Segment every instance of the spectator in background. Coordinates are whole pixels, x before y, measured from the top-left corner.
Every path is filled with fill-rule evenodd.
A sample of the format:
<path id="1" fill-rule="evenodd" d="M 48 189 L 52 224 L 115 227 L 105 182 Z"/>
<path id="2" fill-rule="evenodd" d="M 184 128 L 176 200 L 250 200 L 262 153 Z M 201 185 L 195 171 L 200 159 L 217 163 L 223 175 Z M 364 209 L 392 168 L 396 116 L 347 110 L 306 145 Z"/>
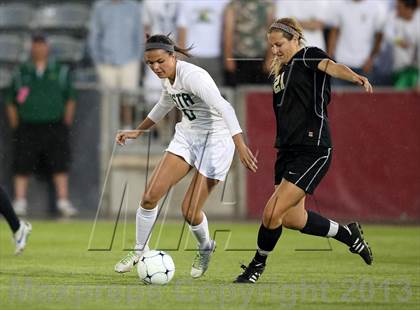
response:
<path id="1" fill-rule="evenodd" d="M 133 120 L 133 106 L 135 103 L 135 97 L 131 94 L 139 87 L 140 73 L 141 44 L 144 42 L 144 34 L 141 19 L 141 7 L 139 3 L 131 0 L 100 0 L 95 3 L 93 7 L 91 16 L 88 42 L 91 56 L 96 66 L 102 88 L 115 90 L 119 92 L 123 92 L 122 100 L 122 125 L 126 128 L 131 128 Z"/>
<path id="2" fill-rule="evenodd" d="M 57 209 L 65 216 L 74 216 L 78 211 L 72 205 L 68 198 L 68 172 L 70 160 L 69 128 L 72 124 L 75 110 L 75 95 L 68 68 L 48 59 L 49 48 L 45 34 L 37 33 L 32 37 L 31 61 L 21 65 L 15 74 L 6 96 L 7 109 L 10 125 L 14 131 L 14 173 L 15 198 L 13 206 L 17 215 L 26 215 L 27 209 L 27 202 L 26 197 L 29 177 L 37 168 L 41 161 L 46 172 L 52 174 L 57 196 Z"/>
<path id="3" fill-rule="evenodd" d="M 297 19 L 304 29 L 305 41 L 305 45 L 310 46 L 314 46 L 326 51 L 326 44 L 323 33 L 325 24 L 328 22 L 328 0 L 314 0 L 310 1 L 304 0 L 276 0 L 276 18 L 293 17 Z"/>
<path id="4" fill-rule="evenodd" d="M 177 27 L 180 11 L 180 5 L 181 1 L 167 0 L 158 1 L 150 0 L 144 0 L 143 2 L 142 19 L 145 33 L 148 35 L 152 35 L 161 33 L 166 34 L 172 33 L 174 29 L 177 29 L 177 33 L 173 34 L 174 35 L 179 46 L 185 47 L 185 28 Z M 144 95 L 146 102 L 149 106 L 154 105 L 159 100 L 161 93 L 161 81 L 151 70 L 147 65 L 145 68 L 145 75 L 143 81 L 143 87 L 147 90 Z"/>
<path id="5" fill-rule="evenodd" d="M 146 35 L 163 34 L 172 34 L 178 43 L 177 45 L 183 48 L 185 47 L 185 28 L 178 25 L 182 1 L 168 0 L 157 1 L 153 0 L 144 0 L 143 3 L 142 19 Z M 145 113 L 148 113 L 154 105 L 158 102 L 161 95 L 161 81 L 149 67 L 145 65 L 145 73 L 143 81 L 144 93 L 143 95 L 146 105 Z M 160 141 L 167 145 L 173 134 L 173 124 L 177 122 L 179 116 L 175 108 L 165 116 L 164 120 L 151 129 L 153 139 L 159 137 Z M 172 32 L 176 29 L 176 33 Z"/>
<path id="6" fill-rule="evenodd" d="M 229 1 L 225 0 L 214 1 L 214 0 L 187 1 L 183 0 L 182 3 L 178 25 L 186 30 L 186 46 L 194 46 L 193 55 L 188 61 L 206 70 L 212 77 L 218 86 L 223 85 L 222 43 L 222 32 L 224 10 Z"/>
<path id="7" fill-rule="evenodd" d="M 268 83 L 268 77 L 269 65 L 271 58 L 266 40 L 266 30 L 274 19 L 274 5 L 273 1 L 243 0 L 231 0 L 225 11 L 224 22 L 224 67 L 226 75 L 226 84 L 232 86 L 239 84 L 255 84 Z"/>
<path id="8" fill-rule="evenodd" d="M 350 67 L 354 72 L 367 76 L 370 80 L 375 58 L 380 51 L 382 36 L 382 30 L 384 26 L 384 14 L 381 6 L 377 2 L 366 0 L 346 0 L 342 1 L 334 1 L 335 9 L 334 7 L 331 21 L 332 25 L 327 44 L 328 54 L 336 59 L 336 61 L 344 64 Z M 335 85 L 352 85 L 344 81 L 334 80 Z"/>
<path id="9" fill-rule="evenodd" d="M 393 73 L 392 75 L 394 87 L 398 89 L 406 89 L 415 88 L 419 79 L 420 59 L 420 14 L 416 0 L 397 0 L 396 5 L 396 10 L 392 12 L 385 29 L 385 39 L 392 46 L 393 64 Z"/>

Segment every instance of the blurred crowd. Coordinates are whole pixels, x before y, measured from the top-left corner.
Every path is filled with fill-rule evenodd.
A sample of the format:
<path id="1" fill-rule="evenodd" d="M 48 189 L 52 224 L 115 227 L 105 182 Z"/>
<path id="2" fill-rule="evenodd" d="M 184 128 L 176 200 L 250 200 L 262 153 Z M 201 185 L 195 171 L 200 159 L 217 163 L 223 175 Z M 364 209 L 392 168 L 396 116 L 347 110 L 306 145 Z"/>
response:
<path id="1" fill-rule="evenodd" d="M 142 80 L 145 87 L 152 89 L 159 89 L 159 83 L 146 67 L 139 71 L 145 73 L 138 75 L 141 56 L 141 43 L 146 34 L 171 33 L 181 46 L 194 46 L 194 58 L 190 60 L 209 71 L 219 85 L 234 86 L 240 84 L 267 84 L 269 53 L 265 35 L 268 25 L 278 18 L 289 16 L 295 17 L 304 27 L 307 46 L 316 46 L 327 51 L 334 59 L 369 77 L 374 85 L 393 86 L 399 89 L 416 88 L 419 68 L 420 17 L 417 0 L 279 0 L 275 1 L 241 0 L 160 1 L 146 0 L 139 3 L 127 0 L 105 0 L 96 2 L 92 9 L 89 31 L 89 50 L 101 81 L 107 85 L 131 88 L 124 81 L 124 76 L 130 76 L 130 82 Z M 108 83 L 110 75 L 113 69 L 117 70 L 114 76 L 121 76 L 120 86 L 115 78 L 112 84 Z M 156 95 L 149 99 L 153 103 L 156 99 Z"/>
<path id="2" fill-rule="evenodd" d="M 417 85 L 419 65 L 420 17 L 417 0 L 203 0 L 100 0 L 91 2 L 83 1 L 26 1 L 35 5 L 36 13 L 29 28 L 43 29 L 49 36 L 48 40 L 54 57 L 75 67 L 78 80 L 99 80 L 104 87 L 130 91 L 141 85 L 151 90 L 145 100 L 152 105 L 158 96 L 159 83 L 150 71 L 142 65 L 142 48 L 146 34 L 170 33 L 181 47 L 194 46 L 193 53 L 194 57 L 188 60 L 205 68 L 219 85 L 234 86 L 240 84 L 256 84 L 267 83 L 267 68 L 270 55 L 265 36 L 267 26 L 279 17 L 294 16 L 305 28 L 306 45 L 320 47 L 329 53 L 333 58 L 366 75 L 378 86 L 393 86 L 399 89 L 413 88 Z M 0 4 L 0 16 L 10 17 L 9 12 L 24 4 L 12 2 Z M 0 22 L 0 48 L 7 43 L 10 50 L 10 32 L 2 31 L 8 27 Z M 122 111 L 126 119 L 130 118 L 128 107 Z M 129 107 L 132 103 L 128 97 L 123 105 Z M 0 63 L 11 61 L 0 55 Z"/>

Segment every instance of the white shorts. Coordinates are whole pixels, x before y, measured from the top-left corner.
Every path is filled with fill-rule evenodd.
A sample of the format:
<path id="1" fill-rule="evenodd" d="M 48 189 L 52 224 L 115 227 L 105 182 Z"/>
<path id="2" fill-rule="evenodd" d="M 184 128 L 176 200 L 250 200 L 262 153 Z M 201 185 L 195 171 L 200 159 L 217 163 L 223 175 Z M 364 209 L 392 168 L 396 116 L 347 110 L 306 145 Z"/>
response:
<path id="1" fill-rule="evenodd" d="M 201 174 L 208 178 L 224 181 L 230 168 L 233 158 L 235 150 L 235 146 L 232 137 L 228 134 L 198 134 L 194 131 L 188 132 L 181 129 L 177 125 L 175 134 L 166 151 L 180 156 L 190 165 L 198 170 L 200 174 Z"/>
<path id="2" fill-rule="evenodd" d="M 123 65 L 98 64 L 97 68 L 97 72 L 101 83 L 104 87 L 126 91 L 133 91 L 139 89 L 140 69 L 140 62 L 136 60 Z"/>

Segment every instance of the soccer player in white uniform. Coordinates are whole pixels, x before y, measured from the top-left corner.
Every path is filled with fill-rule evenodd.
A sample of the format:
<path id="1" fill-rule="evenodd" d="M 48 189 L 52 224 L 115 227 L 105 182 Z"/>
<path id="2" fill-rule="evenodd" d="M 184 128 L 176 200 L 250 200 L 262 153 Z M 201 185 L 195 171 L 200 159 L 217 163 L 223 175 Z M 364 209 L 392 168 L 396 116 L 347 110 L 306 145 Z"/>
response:
<path id="1" fill-rule="evenodd" d="M 232 106 L 222 97 L 214 81 L 204 69 L 176 58 L 176 51 L 190 57 L 188 49 L 182 49 L 175 45 L 169 37 L 164 35 L 153 35 L 147 39 L 145 47 L 145 62 L 162 81 L 162 91 L 161 98 L 146 118 L 135 130 L 121 132 L 116 135 L 117 144 L 123 145 L 127 139 L 134 139 L 157 123 L 171 110 L 175 107 L 183 111 L 182 121 L 177 124 L 175 134 L 162 159 L 155 169 L 151 179 L 143 195 L 136 217 L 136 246 L 134 251 L 130 252 L 119 262 L 115 265 L 115 271 L 121 273 L 131 271 L 143 253 L 148 250 L 147 242 L 158 213 L 157 202 L 193 168 L 194 176 L 185 196 L 182 206 L 183 215 L 198 243 L 198 250 L 191 269 L 191 277 L 196 278 L 201 277 L 207 270 L 211 255 L 215 248 L 215 241 L 210 238 L 207 219 L 202 209 L 207 198 L 214 187 L 226 177 L 232 161 L 236 147 L 241 161 L 250 171 L 256 172 L 256 159 L 244 142 L 241 129 Z"/>

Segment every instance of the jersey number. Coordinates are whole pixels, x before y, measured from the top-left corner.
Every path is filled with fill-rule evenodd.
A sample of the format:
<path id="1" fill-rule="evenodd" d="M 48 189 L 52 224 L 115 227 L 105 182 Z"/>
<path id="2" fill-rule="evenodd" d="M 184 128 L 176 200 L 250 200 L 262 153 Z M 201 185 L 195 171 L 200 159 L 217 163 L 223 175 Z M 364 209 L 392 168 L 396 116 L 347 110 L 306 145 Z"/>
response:
<path id="1" fill-rule="evenodd" d="M 188 118 L 189 121 L 192 121 L 196 119 L 196 117 L 193 111 L 191 110 L 183 109 L 182 111 L 184 115 Z"/>
<path id="2" fill-rule="evenodd" d="M 195 104 L 193 100 L 191 98 L 189 94 L 184 93 L 181 93 L 177 94 L 173 94 L 171 95 L 172 99 L 178 107 L 182 110 L 183 114 L 187 117 L 189 121 L 192 121 L 196 119 L 196 115 L 194 114 L 193 110 L 185 109 L 187 107 L 191 106 Z"/>
<path id="3" fill-rule="evenodd" d="M 283 72 L 275 78 L 273 85 L 273 89 L 276 94 L 285 88 L 284 83 L 284 72 Z"/>

